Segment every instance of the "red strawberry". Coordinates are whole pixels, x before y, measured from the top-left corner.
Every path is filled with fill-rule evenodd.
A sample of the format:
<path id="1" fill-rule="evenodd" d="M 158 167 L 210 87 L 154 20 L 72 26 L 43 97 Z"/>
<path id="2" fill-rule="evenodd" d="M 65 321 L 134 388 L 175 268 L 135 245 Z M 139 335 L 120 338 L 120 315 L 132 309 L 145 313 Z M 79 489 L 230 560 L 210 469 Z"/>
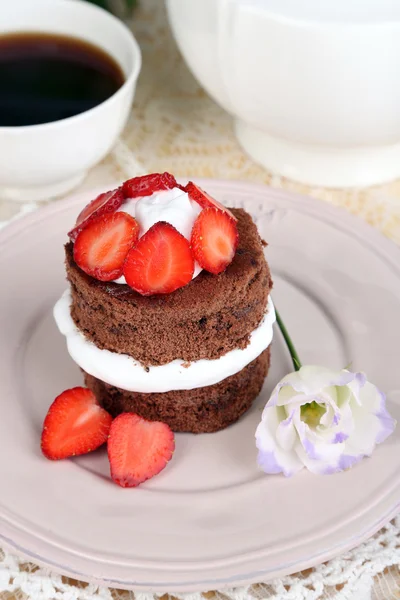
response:
<path id="1" fill-rule="evenodd" d="M 148 421 L 132 413 L 123 413 L 114 420 L 111 426 L 108 442 L 108 455 L 110 463 L 112 479 L 122 487 L 135 487 L 154 476 L 163 470 L 172 457 L 175 446 L 174 435 L 170 428 L 165 423 Z"/>
<path id="2" fill-rule="evenodd" d="M 115 212 L 121 206 L 124 201 L 124 196 L 121 189 L 116 189 L 101 194 L 93 200 L 82 210 L 77 219 L 75 226 L 67 235 L 74 241 L 75 241 L 79 233 L 91 222 L 101 216 Z"/>
<path id="3" fill-rule="evenodd" d="M 157 222 L 140 239 L 134 248 L 129 251 L 124 266 L 123 271 L 127 284 L 142 295 L 163 294 L 170 293 L 190 282 L 194 271 L 194 261 L 188 241 L 171 224 L 164 222 Z"/>
<path id="4" fill-rule="evenodd" d="M 105 215 L 90 223 L 84 230 L 79 233 L 74 245 L 74 259 L 78 266 L 87 274 L 101 281 L 110 281 L 118 278 L 122 275 L 124 262 L 128 252 L 138 239 L 139 231 L 139 226 L 136 220 L 128 214 L 123 212 L 117 212 L 110 215 Z"/>
<path id="5" fill-rule="evenodd" d="M 191 246 L 195 260 L 199 263 L 202 268 L 214 274 L 218 274 L 225 270 L 226 268 L 233 260 L 239 239 L 236 222 L 227 212 L 214 208 L 205 208 L 198 216 L 193 226 L 191 238 Z"/>
<path id="6" fill-rule="evenodd" d="M 82 387 L 76 387 L 65 391 L 55 399 L 48 412 L 44 422 L 41 440 L 41 446 L 44 456 L 51 460 L 57 460 L 88 453 L 96 449 L 106 442 L 109 434 L 112 418 L 106 411 L 99 406 L 92 391 Z"/>
<path id="7" fill-rule="evenodd" d="M 192 182 L 189 182 L 184 189 L 188 194 L 190 198 L 196 202 L 203 208 L 216 208 L 229 214 L 230 217 L 237 221 L 237 219 L 231 211 L 222 204 L 212 197 L 198 186 Z"/>
<path id="8" fill-rule="evenodd" d="M 148 196 L 158 191 L 171 189 L 178 186 L 174 176 L 166 172 L 162 173 L 155 173 L 130 179 L 123 184 L 122 189 L 125 198 L 132 198 Z"/>

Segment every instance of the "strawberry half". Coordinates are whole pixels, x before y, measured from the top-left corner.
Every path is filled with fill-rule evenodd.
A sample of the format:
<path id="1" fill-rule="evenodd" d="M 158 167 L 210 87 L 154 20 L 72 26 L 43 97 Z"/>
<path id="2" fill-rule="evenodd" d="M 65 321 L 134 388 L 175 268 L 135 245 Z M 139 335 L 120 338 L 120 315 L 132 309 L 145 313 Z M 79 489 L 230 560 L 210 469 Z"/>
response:
<path id="1" fill-rule="evenodd" d="M 196 202 L 203 208 L 216 208 L 227 213 L 232 218 L 236 221 L 238 220 L 229 209 L 212 197 L 206 192 L 201 188 L 192 182 L 188 182 L 184 189 L 192 200 Z"/>
<path id="2" fill-rule="evenodd" d="M 78 235 L 73 248 L 75 262 L 87 274 L 101 281 L 111 281 L 118 278 L 122 275 L 124 261 L 129 251 L 138 239 L 139 233 L 139 226 L 136 220 L 128 214 L 123 212 L 118 212 L 103 216 L 92 222 L 82 231 Z"/>
<path id="3" fill-rule="evenodd" d="M 158 191 L 171 189 L 178 186 L 178 185 L 174 176 L 166 172 L 162 173 L 155 173 L 130 179 L 123 184 L 122 189 L 125 198 L 132 198 L 148 196 Z"/>
<path id="4" fill-rule="evenodd" d="M 123 271 L 127 284 L 142 295 L 163 294 L 170 293 L 190 282 L 193 276 L 194 268 L 194 261 L 189 243 L 171 224 L 164 222 L 158 222 L 153 225 L 140 239 L 136 245 L 128 253 L 124 266 Z"/>
<path id="5" fill-rule="evenodd" d="M 108 442 L 108 455 L 110 463 L 112 479 L 122 487 L 135 487 L 154 476 L 163 470 L 172 457 L 175 446 L 174 435 L 170 428 L 165 423 L 148 421 L 132 413 L 123 413 L 114 420 L 111 426 Z"/>
<path id="6" fill-rule="evenodd" d="M 93 200 L 82 210 L 77 219 L 75 226 L 67 235 L 74 241 L 75 241 L 79 233 L 91 222 L 101 216 L 114 213 L 123 203 L 125 199 L 121 189 L 116 189 L 101 194 Z"/>
<path id="7" fill-rule="evenodd" d="M 41 448 L 45 457 L 51 460 L 58 460 L 88 453 L 98 448 L 107 441 L 112 421 L 112 417 L 99 405 L 92 391 L 82 387 L 76 387 L 65 391 L 55 399 L 48 412 L 44 422 L 41 440 Z"/>
<path id="8" fill-rule="evenodd" d="M 191 247 L 195 259 L 200 265 L 204 269 L 214 274 L 218 274 L 225 270 L 228 265 L 232 262 L 236 251 L 239 239 L 236 221 L 226 211 L 222 211 L 216 208 L 205 208 L 199 215 L 196 220 L 193 227 L 191 237 Z"/>

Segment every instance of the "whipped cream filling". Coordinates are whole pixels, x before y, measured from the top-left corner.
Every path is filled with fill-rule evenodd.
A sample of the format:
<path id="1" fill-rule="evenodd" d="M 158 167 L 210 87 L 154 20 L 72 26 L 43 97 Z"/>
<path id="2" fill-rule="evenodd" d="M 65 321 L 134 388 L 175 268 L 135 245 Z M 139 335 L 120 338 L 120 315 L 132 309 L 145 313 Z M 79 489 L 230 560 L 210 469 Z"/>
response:
<path id="1" fill-rule="evenodd" d="M 198 204 L 190 199 L 188 194 L 179 188 L 172 188 L 174 189 L 160 191 L 145 197 L 127 199 L 117 212 L 119 211 L 127 213 L 136 219 L 140 227 L 140 231 L 139 238 L 143 235 L 156 223 L 162 221 L 170 223 L 190 242 L 191 232 L 195 221 L 202 209 Z M 193 278 L 199 274 L 202 269 L 196 261 Z M 120 284 L 126 284 L 125 276 L 122 276 L 113 282 Z"/>
<path id="2" fill-rule="evenodd" d="M 189 363 L 178 359 L 164 365 L 145 368 L 142 364 L 126 354 L 120 354 L 99 348 L 79 331 L 70 314 L 71 300 L 70 292 L 68 289 L 54 306 L 54 317 L 60 331 L 66 338 L 68 351 L 72 359 L 87 373 L 109 384 L 128 391 L 146 393 L 165 392 L 179 390 L 186 390 L 213 385 L 240 371 L 259 356 L 271 343 L 273 336 L 273 325 L 276 319 L 274 307 L 270 297 L 268 302 L 267 311 L 258 327 L 251 333 L 249 343 L 245 349 L 234 349 L 218 359 L 211 360 L 203 359 Z"/>

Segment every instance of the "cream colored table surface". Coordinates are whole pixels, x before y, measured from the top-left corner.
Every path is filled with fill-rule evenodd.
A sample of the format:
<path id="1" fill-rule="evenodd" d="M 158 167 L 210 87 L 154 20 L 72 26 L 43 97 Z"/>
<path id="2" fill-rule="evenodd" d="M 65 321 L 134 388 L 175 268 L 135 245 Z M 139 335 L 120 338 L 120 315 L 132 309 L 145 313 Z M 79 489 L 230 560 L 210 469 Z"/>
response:
<path id="1" fill-rule="evenodd" d="M 400 181 L 378 187 L 361 190 L 331 190 L 304 186 L 271 174 L 255 164 L 243 153 L 234 136 L 231 117 L 212 101 L 194 80 L 181 58 L 169 30 L 162 0 L 142 0 L 141 5 L 134 15 L 132 27 L 143 51 L 143 67 L 131 116 L 122 138 L 112 153 L 99 165 L 92 170 L 80 189 L 87 189 L 143 172 L 169 171 L 182 178 L 203 177 L 236 179 L 262 183 L 310 195 L 323 201 L 341 206 L 363 218 L 396 242 L 400 244 Z M 281 590 L 280 595 L 276 595 L 277 588 L 261 587 L 254 593 L 257 598 L 286 598 L 291 600 L 304 599 L 340 598 L 351 600 L 357 596 L 344 594 L 346 583 L 330 586 L 322 581 L 322 591 L 304 597 L 303 585 L 293 592 L 292 579 Z M 395 560 L 393 566 L 375 577 L 372 596 L 368 593 L 364 600 L 400 599 L 400 561 Z M 32 593 L 31 598 L 77 598 L 77 587 L 55 588 L 54 596 L 43 595 L 38 583 L 37 594 Z M 21 210 L 21 206 L 0 199 L 0 221 L 8 220 Z M 1 600 L 27 597 L 21 591 L 0 593 Z M 376 560 L 385 546 L 385 542 L 376 544 Z M 398 534 L 399 522 L 390 534 L 392 538 Z M 367 560 L 365 552 L 361 554 L 359 567 Z M 35 567 L 28 564 L 26 571 L 31 572 Z M 299 576 L 301 582 L 307 577 L 307 573 Z M 370 574 L 381 573 L 377 567 Z M 122 592 L 113 592 L 112 596 L 119 596 Z M 2 553 L 0 549 L 0 579 Z M 251 593 L 247 589 L 245 598 Z M 361 576 L 359 568 L 356 577 Z M 397 538 L 397 551 L 400 542 Z M 349 579 L 354 571 L 348 573 Z"/>

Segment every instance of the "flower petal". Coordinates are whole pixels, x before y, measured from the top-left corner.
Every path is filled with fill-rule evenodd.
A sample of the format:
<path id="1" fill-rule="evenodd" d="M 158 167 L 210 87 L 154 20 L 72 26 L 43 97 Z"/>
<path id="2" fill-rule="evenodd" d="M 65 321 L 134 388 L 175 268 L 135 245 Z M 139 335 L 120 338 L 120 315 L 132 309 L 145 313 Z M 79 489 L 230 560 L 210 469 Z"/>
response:
<path id="1" fill-rule="evenodd" d="M 354 379 L 355 375 L 347 370 L 338 371 L 320 366 L 304 366 L 299 371 L 299 380 L 292 384 L 297 391 L 313 395 L 317 394 L 326 388 L 333 386 L 341 386 L 346 385 Z"/>
<path id="2" fill-rule="evenodd" d="M 283 410 L 278 407 L 271 406 L 264 410 L 262 421 L 258 426 L 256 432 L 256 445 L 258 449 L 258 464 L 265 472 L 271 474 L 282 473 L 286 476 L 291 476 L 304 467 L 293 450 L 283 450 L 276 441 L 276 432 L 282 419 Z"/>
<path id="3" fill-rule="evenodd" d="M 358 389 L 357 380 L 360 374 L 348 372 L 347 370 L 337 371 L 320 366 L 303 366 L 299 371 L 290 373 L 283 378 L 277 385 L 273 391 L 270 399 L 267 405 L 285 405 L 302 400 L 302 404 L 316 400 L 316 396 L 327 394 L 327 398 L 335 392 L 336 395 L 335 386 L 345 386 L 356 380 L 355 389 Z M 336 398 L 331 398 L 331 400 L 336 400 Z"/>
<path id="4" fill-rule="evenodd" d="M 352 382 L 348 386 L 348 387 L 352 393 L 354 398 L 358 404 L 361 404 L 360 394 L 366 383 L 367 382 L 365 373 L 359 372 L 354 374 L 354 378 Z"/>
<path id="5" fill-rule="evenodd" d="M 318 461 L 325 461 L 336 465 L 338 459 L 342 451 L 339 444 L 332 444 L 329 439 L 328 443 L 317 431 L 310 428 L 307 424 L 302 421 L 299 422 L 295 422 L 301 444 L 305 452 L 310 459 Z"/>
<path id="6" fill-rule="evenodd" d="M 350 469 L 352 467 L 359 462 L 364 458 L 364 455 L 350 455 L 344 454 L 340 457 L 338 465 L 338 470 L 343 471 Z"/>
<path id="7" fill-rule="evenodd" d="M 292 450 L 295 444 L 297 437 L 297 433 L 293 421 L 295 409 L 293 409 L 288 417 L 284 420 L 279 423 L 276 433 L 276 437 L 278 445 L 284 450 Z"/>
<path id="8" fill-rule="evenodd" d="M 304 464 L 305 467 L 311 472 L 315 474 L 322 475 L 332 474 L 339 471 L 338 460 L 331 462 L 323 460 L 312 459 L 306 452 L 303 447 L 299 444 L 296 449 L 297 454 L 299 458 Z"/>
<path id="9" fill-rule="evenodd" d="M 376 444 L 382 443 L 394 430 L 396 422 L 387 411 L 385 397 L 373 384 L 367 381 L 360 391 L 358 401 L 353 399 L 352 406 L 352 412 L 355 425 L 355 429 L 346 443 L 346 452 L 353 454 L 363 454 L 369 456 L 374 449 Z"/>
<path id="10" fill-rule="evenodd" d="M 296 395 L 296 392 L 291 385 L 287 378 L 282 379 L 274 389 L 268 402 L 266 406 L 267 407 L 278 405 L 278 403 L 282 405 L 289 403 L 292 397 Z"/>
<path id="11" fill-rule="evenodd" d="M 352 412 L 350 407 L 347 403 L 338 413 L 339 417 L 337 426 L 335 419 L 330 427 L 325 427 L 321 425 L 317 428 L 319 435 L 323 438 L 326 443 L 342 443 L 349 438 L 354 429 L 354 422 Z"/>
<path id="12" fill-rule="evenodd" d="M 322 416 L 320 420 L 320 427 L 324 427 L 327 428 L 332 426 L 334 419 L 335 415 L 335 411 L 332 405 L 328 404 L 327 406 L 326 404 L 326 410 L 324 414 Z"/>
<path id="13" fill-rule="evenodd" d="M 375 414 L 381 422 L 382 429 L 380 433 L 377 437 L 377 444 L 384 442 L 394 431 L 397 423 L 395 419 L 391 417 L 386 407 L 386 398 L 384 394 L 380 391 L 381 397 L 380 408 Z"/>

